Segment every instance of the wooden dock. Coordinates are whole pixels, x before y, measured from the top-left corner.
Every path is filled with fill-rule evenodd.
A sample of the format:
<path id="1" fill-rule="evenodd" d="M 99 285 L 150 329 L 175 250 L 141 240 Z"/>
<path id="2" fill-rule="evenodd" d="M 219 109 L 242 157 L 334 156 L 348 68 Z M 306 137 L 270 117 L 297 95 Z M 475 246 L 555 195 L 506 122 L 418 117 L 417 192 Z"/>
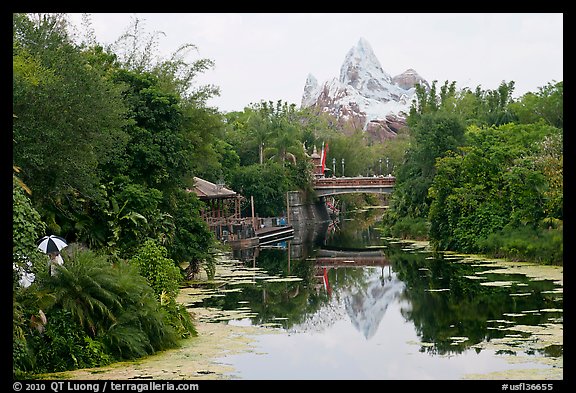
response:
<path id="1" fill-rule="evenodd" d="M 294 228 L 290 225 L 283 226 L 274 226 L 261 228 L 254 231 L 255 235 L 254 237 L 237 239 L 231 239 L 225 242 L 235 249 L 239 249 L 256 247 L 262 245 L 266 245 L 275 243 L 290 239 L 294 237 Z"/>
<path id="2" fill-rule="evenodd" d="M 259 245 L 262 245 L 274 243 L 286 240 L 294 237 L 294 228 L 290 225 L 286 225 L 284 226 L 276 226 L 260 228 L 255 231 L 257 237 L 259 241 Z"/>

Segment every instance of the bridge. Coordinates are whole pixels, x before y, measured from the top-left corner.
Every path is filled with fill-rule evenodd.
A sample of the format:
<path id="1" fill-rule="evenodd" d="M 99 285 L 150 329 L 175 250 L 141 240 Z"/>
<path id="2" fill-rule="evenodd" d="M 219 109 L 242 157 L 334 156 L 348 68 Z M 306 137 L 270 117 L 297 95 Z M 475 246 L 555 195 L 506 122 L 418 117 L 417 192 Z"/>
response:
<path id="1" fill-rule="evenodd" d="M 338 267 L 361 266 L 386 266 L 391 263 L 382 250 L 365 250 L 361 251 L 347 250 L 332 250 L 320 249 L 315 256 L 315 262 L 316 266 L 327 267 Z"/>
<path id="2" fill-rule="evenodd" d="M 313 186 L 318 196 L 323 197 L 333 195 L 355 193 L 391 193 L 394 187 L 396 178 L 392 176 L 382 176 L 378 177 L 318 177 L 313 180 Z"/>
<path id="3" fill-rule="evenodd" d="M 358 266 L 380 266 L 382 270 L 382 283 L 385 279 L 384 274 L 384 267 L 388 265 L 388 273 L 387 277 L 391 277 L 391 265 L 390 261 L 383 250 L 335 250 L 319 249 L 315 256 L 315 275 L 316 283 L 315 287 L 317 291 L 323 287 L 331 297 L 331 286 L 328 277 L 328 271 L 332 268 Z"/>

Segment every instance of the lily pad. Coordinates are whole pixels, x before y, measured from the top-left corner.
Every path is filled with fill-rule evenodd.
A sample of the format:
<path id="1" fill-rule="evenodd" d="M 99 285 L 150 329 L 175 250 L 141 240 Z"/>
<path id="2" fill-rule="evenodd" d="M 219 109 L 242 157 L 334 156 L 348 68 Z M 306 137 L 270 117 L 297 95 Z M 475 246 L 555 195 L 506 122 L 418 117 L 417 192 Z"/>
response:
<path id="1" fill-rule="evenodd" d="M 302 281 L 302 278 L 298 277 L 286 277 L 282 278 L 273 278 L 265 280 L 268 282 L 289 282 L 298 281 Z"/>
<path id="2" fill-rule="evenodd" d="M 490 282 L 483 282 L 479 284 L 482 285 L 487 286 L 502 287 L 507 287 L 512 286 L 513 282 L 509 281 L 494 281 Z"/>

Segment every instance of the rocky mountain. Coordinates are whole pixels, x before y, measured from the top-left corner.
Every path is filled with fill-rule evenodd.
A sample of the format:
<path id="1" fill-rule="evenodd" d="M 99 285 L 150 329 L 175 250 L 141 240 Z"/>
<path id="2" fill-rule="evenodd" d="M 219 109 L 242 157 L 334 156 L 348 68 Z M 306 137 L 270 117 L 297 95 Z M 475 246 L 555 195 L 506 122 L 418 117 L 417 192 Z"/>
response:
<path id="1" fill-rule="evenodd" d="M 369 134 L 373 140 L 382 141 L 395 137 L 400 128 L 406 125 L 405 119 L 415 96 L 415 84 L 421 84 L 429 89 L 429 83 L 413 69 L 409 69 L 399 75 L 392 77 L 384 70 L 369 44 L 364 38 L 360 38 L 357 44 L 348 51 L 340 70 L 339 78 L 333 78 L 321 84 L 317 80 L 313 75 L 309 75 L 306 81 L 301 104 L 302 108 L 315 107 L 336 117 L 343 128 L 350 127 L 354 129 L 360 128 Z"/>

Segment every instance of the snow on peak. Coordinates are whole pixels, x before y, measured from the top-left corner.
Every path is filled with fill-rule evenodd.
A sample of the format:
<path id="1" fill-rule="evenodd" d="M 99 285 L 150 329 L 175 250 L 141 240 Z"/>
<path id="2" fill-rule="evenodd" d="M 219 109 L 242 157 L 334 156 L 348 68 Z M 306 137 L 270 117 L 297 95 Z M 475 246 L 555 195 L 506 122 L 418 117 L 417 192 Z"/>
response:
<path id="1" fill-rule="evenodd" d="M 383 69 L 370 44 L 362 37 L 356 45 L 349 50 L 341 67 L 340 74 L 340 82 L 347 85 L 350 85 L 359 90 L 361 90 L 364 84 L 371 80 L 379 81 L 383 80 L 391 85 L 391 77 Z"/>
<path id="2" fill-rule="evenodd" d="M 409 111 L 415 91 L 413 87 L 415 83 L 429 84 L 411 68 L 403 73 L 393 78 L 383 69 L 371 46 L 365 38 L 360 38 L 356 45 L 349 50 L 340 69 L 339 79 L 333 78 L 319 85 L 317 80 L 310 74 L 307 78 L 302 99 L 302 107 L 318 106 L 322 111 L 332 113 L 340 119 L 344 116 L 348 118 L 355 117 L 363 121 L 365 131 L 369 122 L 384 120 L 388 115 L 404 117 Z"/>
<path id="3" fill-rule="evenodd" d="M 317 96 L 319 92 L 318 91 L 320 87 L 316 78 L 312 74 L 308 74 L 304 88 L 304 92 L 301 105 L 303 107 L 308 107 L 314 104 L 314 101 Z"/>

